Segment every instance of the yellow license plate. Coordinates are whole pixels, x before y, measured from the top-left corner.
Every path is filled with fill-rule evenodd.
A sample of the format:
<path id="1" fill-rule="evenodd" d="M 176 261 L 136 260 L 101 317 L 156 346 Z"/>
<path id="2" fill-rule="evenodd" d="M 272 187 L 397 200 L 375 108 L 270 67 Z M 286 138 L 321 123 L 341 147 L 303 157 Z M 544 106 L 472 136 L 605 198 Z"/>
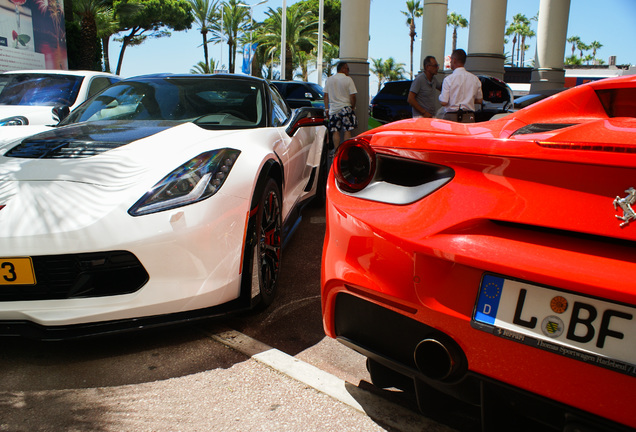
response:
<path id="1" fill-rule="evenodd" d="M 4 258 L 0 257 L 0 285 L 35 285 L 36 281 L 32 261 L 30 257 L 10 258 Z"/>

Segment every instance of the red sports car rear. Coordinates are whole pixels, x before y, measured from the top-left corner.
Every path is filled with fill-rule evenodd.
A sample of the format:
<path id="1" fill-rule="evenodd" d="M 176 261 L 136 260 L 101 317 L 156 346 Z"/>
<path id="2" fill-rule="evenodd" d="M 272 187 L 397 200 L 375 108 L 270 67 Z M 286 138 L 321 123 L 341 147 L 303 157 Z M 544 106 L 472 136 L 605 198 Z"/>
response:
<path id="1" fill-rule="evenodd" d="M 484 429 L 504 428 L 509 419 L 527 415 L 544 428 L 564 431 L 582 424 L 593 430 L 615 430 L 636 428 L 636 212 L 636 77 L 602 80 L 563 92 L 500 120 L 470 125 L 431 119 L 406 120 L 382 127 L 342 144 L 336 156 L 327 191 L 327 230 L 323 255 L 322 294 L 324 323 L 327 334 L 367 356 L 373 382 L 383 387 L 399 386 L 405 377 L 414 383 L 420 406 L 425 409 L 432 391 L 441 391 L 480 407 Z"/>

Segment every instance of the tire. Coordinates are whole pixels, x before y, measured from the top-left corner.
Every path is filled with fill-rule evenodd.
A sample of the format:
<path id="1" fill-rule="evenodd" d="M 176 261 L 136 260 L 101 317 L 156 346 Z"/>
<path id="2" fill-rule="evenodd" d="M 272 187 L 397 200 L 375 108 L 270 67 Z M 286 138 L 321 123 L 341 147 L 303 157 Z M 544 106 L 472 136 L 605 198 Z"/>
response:
<path id="1" fill-rule="evenodd" d="M 327 140 L 325 140 L 322 151 L 317 180 L 316 192 L 314 202 L 318 206 L 323 206 L 326 202 L 326 188 L 329 172 L 330 166 L 331 166 L 329 158 L 329 144 Z"/>
<path id="2" fill-rule="evenodd" d="M 251 293 L 253 294 L 257 309 L 264 309 L 272 303 L 276 294 L 281 261 L 282 241 L 282 211 L 281 194 L 278 184 L 273 179 L 268 178 L 260 195 L 255 197 L 256 201 L 253 206 L 253 214 L 249 223 L 250 235 L 246 241 L 245 250 L 245 255 L 250 258 Z"/>

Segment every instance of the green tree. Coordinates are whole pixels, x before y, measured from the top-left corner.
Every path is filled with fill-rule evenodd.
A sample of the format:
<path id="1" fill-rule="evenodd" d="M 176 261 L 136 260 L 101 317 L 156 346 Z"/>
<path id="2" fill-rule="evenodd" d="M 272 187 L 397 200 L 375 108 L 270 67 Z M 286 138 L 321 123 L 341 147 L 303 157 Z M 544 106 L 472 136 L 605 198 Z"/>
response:
<path id="1" fill-rule="evenodd" d="M 332 44 L 324 46 L 323 50 L 323 61 L 324 67 L 323 74 L 326 79 L 333 74 L 333 68 L 336 66 L 337 60 L 339 57 L 339 46 Z"/>
<path id="2" fill-rule="evenodd" d="M 210 59 L 207 65 L 201 61 L 194 65 L 190 72 L 192 74 L 207 74 L 212 73 L 216 70 L 221 69 L 222 67 L 219 62 L 213 59 Z"/>
<path id="3" fill-rule="evenodd" d="M 341 5 L 341 0 L 324 0 L 323 17 L 324 22 L 323 27 L 324 33 L 328 35 L 328 39 L 332 44 L 339 45 L 340 41 L 340 27 Z M 306 5 L 306 8 L 314 12 L 317 18 L 319 15 L 319 0 L 305 0 L 295 4 L 294 6 L 302 4 Z"/>
<path id="4" fill-rule="evenodd" d="M 515 14 L 513 17 L 513 21 L 510 25 L 506 30 L 506 36 L 514 35 L 512 40 L 513 44 L 512 51 L 513 65 L 520 65 L 520 60 L 521 42 L 522 34 L 529 31 L 529 26 L 530 22 L 526 16 L 522 14 Z M 516 47 L 516 54 L 515 51 L 515 45 Z"/>
<path id="5" fill-rule="evenodd" d="M 413 80 L 413 58 L 414 44 L 415 38 L 417 34 L 416 29 L 415 19 L 422 17 L 423 9 L 420 3 L 420 0 L 407 0 L 406 3 L 407 11 L 401 11 L 407 17 L 406 24 L 409 29 L 410 43 L 410 76 Z"/>
<path id="6" fill-rule="evenodd" d="M 177 31 L 189 29 L 193 21 L 190 5 L 187 0 L 115 0 L 113 6 L 121 26 L 122 31 L 127 33 L 121 38 L 122 44 L 117 65 L 116 74 L 120 74 L 124 55 L 127 47 L 141 45 L 148 37 L 157 38 L 171 35 L 169 29 Z M 132 13 L 118 13 L 131 5 L 137 6 L 136 11 Z"/>
<path id="7" fill-rule="evenodd" d="M 221 13 L 222 19 L 214 21 L 210 27 L 211 38 L 207 41 L 215 43 L 226 43 L 228 47 L 229 61 L 228 59 L 229 73 L 235 73 L 235 63 L 237 49 L 240 38 L 245 35 L 248 30 L 250 19 L 250 12 L 249 8 L 240 6 L 241 2 L 237 0 L 227 0 L 221 6 Z"/>
<path id="8" fill-rule="evenodd" d="M 582 60 L 578 57 L 576 55 L 573 55 L 566 57 L 564 64 L 566 65 L 580 65 L 582 64 Z"/>
<path id="9" fill-rule="evenodd" d="M 397 63 L 393 57 L 389 57 L 385 62 L 382 58 L 378 59 L 372 59 L 372 64 L 370 68 L 371 72 L 378 78 L 378 93 L 383 83 L 388 81 L 392 81 L 404 79 L 404 75 L 406 72 L 403 63 Z"/>
<path id="10" fill-rule="evenodd" d="M 599 42 L 595 40 L 591 42 L 590 47 L 592 50 L 592 54 L 594 61 L 598 63 L 598 59 L 596 59 L 596 53 L 598 49 L 602 48 L 603 45 Z"/>
<path id="11" fill-rule="evenodd" d="M 529 46 L 525 44 L 527 38 L 532 38 L 537 34 L 527 26 L 523 26 L 520 33 L 521 37 L 520 45 L 521 49 L 521 59 L 519 64 L 522 68 L 525 63 L 525 53 Z"/>
<path id="12" fill-rule="evenodd" d="M 98 12 L 96 16 L 97 32 L 97 37 L 101 40 L 104 71 L 110 72 L 111 68 L 109 56 L 109 47 L 110 37 L 119 32 L 120 28 L 119 22 L 116 18 L 112 7 L 108 6 Z"/>
<path id="13" fill-rule="evenodd" d="M 457 28 L 465 28 L 469 26 L 468 20 L 461 15 L 455 12 L 451 12 L 447 17 L 447 26 L 453 27 L 452 42 L 452 52 L 457 48 Z"/>
<path id="14" fill-rule="evenodd" d="M 567 42 L 572 44 L 571 51 L 572 52 L 571 57 L 574 57 L 575 53 L 575 50 L 578 44 L 581 43 L 581 40 L 579 36 L 572 36 L 566 39 Z"/>
<path id="15" fill-rule="evenodd" d="M 75 15 L 79 18 L 80 34 L 80 41 L 77 62 L 77 67 L 80 69 L 101 71 L 101 55 L 97 30 L 97 15 L 103 11 L 107 5 L 106 0 L 74 0 L 73 5 Z"/>
<path id="16" fill-rule="evenodd" d="M 210 30 L 210 26 L 212 22 L 219 18 L 217 11 L 218 7 L 218 0 L 188 0 L 191 6 L 194 20 L 194 23 L 199 26 L 199 30 L 202 36 L 202 43 L 204 54 L 204 61 L 199 63 L 203 65 L 204 69 L 209 67 L 210 63 L 207 42 L 208 44 L 207 35 Z M 208 68 L 206 73 L 211 73 Z"/>
<path id="17" fill-rule="evenodd" d="M 309 52 L 317 46 L 318 40 L 317 30 L 318 20 L 316 15 L 302 3 L 295 7 L 287 8 L 285 45 L 286 53 L 286 64 L 283 79 L 292 79 L 294 68 L 300 66 L 301 58 L 297 55 L 300 51 Z M 266 13 L 268 17 L 258 28 L 255 40 L 268 58 L 280 57 L 280 53 L 282 21 L 282 8 L 275 10 L 270 7 Z"/>
<path id="18" fill-rule="evenodd" d="M 590 46 L 581 41 L 578 41 L 577 44 L 577 49 L 578 49 L 580 53 L 580 57 L 582 60 L 584 56 L 583 53 L 584 51 L 588 51 L 590 48 Z"/>

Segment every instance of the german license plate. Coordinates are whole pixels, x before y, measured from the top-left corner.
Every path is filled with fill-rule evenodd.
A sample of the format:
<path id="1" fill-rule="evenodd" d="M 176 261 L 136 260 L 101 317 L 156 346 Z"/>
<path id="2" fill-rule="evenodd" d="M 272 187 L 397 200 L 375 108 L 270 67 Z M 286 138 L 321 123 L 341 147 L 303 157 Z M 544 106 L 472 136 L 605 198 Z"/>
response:
<path id="1" fill-rule="evenodd" d="M 486 273 L 482 280 L 472 320 L 473 327 L 490 332 L 500 337 L 630 375 L 636 377 L 636 308 L 626 305 L 545 287 L 492 275 Z"/>
<path id="2" fill-rule="evenodd" d="M 6 258 L 0 257 L 0 285 L 34 285 L 36 282 L 32 261 L 30 257 Z"/>

